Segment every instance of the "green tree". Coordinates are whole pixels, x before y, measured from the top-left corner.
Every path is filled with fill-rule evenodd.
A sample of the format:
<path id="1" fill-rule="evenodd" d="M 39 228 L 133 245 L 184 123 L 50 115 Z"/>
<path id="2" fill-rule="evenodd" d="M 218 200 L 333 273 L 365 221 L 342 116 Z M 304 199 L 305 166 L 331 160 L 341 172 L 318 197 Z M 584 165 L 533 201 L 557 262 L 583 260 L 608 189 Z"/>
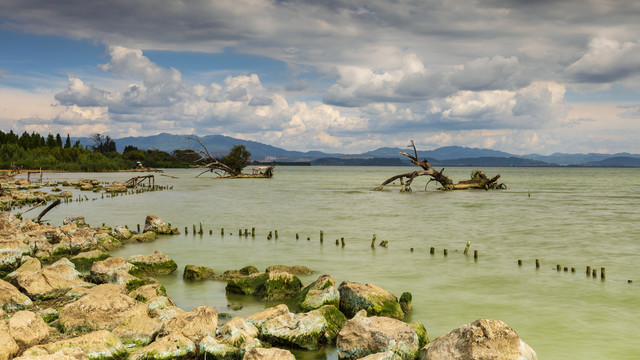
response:
<path id="1" fill-rule="evenodd" d="M 66 149 L 71 148 L 71 143 L 69 134 L 67 134 L 67 135 L 64 147 Z"/>
<path id="2" fill-rule="evenodd" d="M 230 153 L 220 160 L 220 162 L 228 166 L 239 173 L 241 172 L 243 168 L 249 164 L 250 162 L 251 153 L 246 149 L 244 145 L 236 145 L 231 149 Z"/>
<path id="3" fill-rule="evenodd" d="M 102 154 L 107 154 L 112 152 L 116 152 L 116 143 L 108 135 L 104 136 L 98 133 L 91 136 L 94 143 L 91 147 L 93 151 L 98 152 Z"/>

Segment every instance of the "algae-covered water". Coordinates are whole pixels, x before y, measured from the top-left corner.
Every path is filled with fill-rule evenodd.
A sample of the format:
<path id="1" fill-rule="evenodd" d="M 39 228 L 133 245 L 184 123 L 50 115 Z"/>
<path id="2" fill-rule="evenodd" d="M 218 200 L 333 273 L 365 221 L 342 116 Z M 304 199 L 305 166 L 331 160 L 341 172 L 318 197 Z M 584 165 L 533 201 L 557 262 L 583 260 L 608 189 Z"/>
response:
<path id="1" fill-rule="evenodd" d="M 407 290 L 413 294 L 413 314 L 406 320 L 423 322 L 432 338 L 482 317 L 504 320 L 538 353 L 539 359 L 640 359 L 640 169 L 546 168 L 485 168 L 487 175 L 501 174 L 508 190 L 436 192 L 433 183 L 424 191 L 426 179 L 414 181 L 414 193 L 399 193 L 397 186 L 380 191 L 371 190 L 390 176 L 404 172 L 411 168 L 373 167 L 276 167 L 274 179 L 221 180 L 205 175 L 195 178 L 199 170 L 168 170 L 156 176 L 156 184 L 173 186 L 172 190 L 102 199 L 99 194 L 81 193 L 90 200 L 61 205 L 47 215 L 53 225 L 61 225 L 63 217 L 83 215 L 90 225 L 143 225 L 145 216 L 154 213 L 181 230 L 182 235 L 162 237 L 153 243 L 129 245 L 113 253 L 119 256 L 150 253 L 158 249 L 175 259 L 180 270 L 162 279 L 171 298 L 186 311 L 200 305 L 211 305 L 219 311 L 245 317 L 270 305 L 248 297 L 226 296 L 223 282 L 212 281 L 184 283 L 181 270 L 188 264 L 210 266 L 217 273 L 251 264 L 261 269 L 273 264 L 306 265 L 315 271 L 313 275 L 300 278 L 307 284 L 327 272 L 339 283 L 344 280 L 374 283 L 398 295 Z M 105 181 L 126 180 L 136 173 L 64 174 L 45 174 L 45 180 L 95 178 Z M 455 181 L 467 179 L 473 168 L 446 168 L 446 173 Z M 315 353 L 296 352 L 297 357 L 336 359 L 335 348 Z M 388 248 L 370 247 L 373 234 L 389 243 Z M 238 230 L 256 228 L 256 237 L 238 237 Z M 192 223 L 204 225 L 204 235 L 192 235 Z M 586 265 L 599 270 L 597 279 L 585 274 Z M 267 240 L 267 233 L 278 229 L 278 239 Z M 242 310 L 232 311 L 228 303 L 242 303 Z M 471 242 L 470 256 L 462 255 L 467 241 Z M 606 267 L 606 280 L 599 279 L 600 267 Z M 336 246 L 335 240 L 344 237 L 346 246 Z M 472 256 L 474 249 L 480 254 L 476 262 Z M 320 231 L 324 232 L 324 243 L 319 243 Z M 535 260 L 540 259 L 541 267 L 536 269 Z"/>

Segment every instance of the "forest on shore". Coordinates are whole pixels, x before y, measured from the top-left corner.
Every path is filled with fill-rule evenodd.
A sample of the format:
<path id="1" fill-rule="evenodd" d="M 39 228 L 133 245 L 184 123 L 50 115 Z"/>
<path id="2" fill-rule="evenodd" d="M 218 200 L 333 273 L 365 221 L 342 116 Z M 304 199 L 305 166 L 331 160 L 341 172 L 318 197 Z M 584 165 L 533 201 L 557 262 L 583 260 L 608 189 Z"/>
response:
<path id="1" fill-rule="evenodd" d="M 92 135 L 94 144 L 88 147 L 82 146 L 79 142 L 71 143 L 69 133 L 64 141 L 60 134 L 49 134 L 45 137 L 35 132 L 18 135 L 11 130 L 7 134 L 0 129 L 0 169 L 9 169 L 13 167 L 25 169 L 34 169 L 68 171 L 85 171 L 92 172 L 134 169 L 139 161 L 146 168 L 185 168 L 191 166 L 200 158 L 199 154 L 192 150 L 176 150 L 171 153 L 158 150 L 142 150 L 132 146 L 127 146 L 122 153 L 116 151 L 116 142 L 107 135 L 97 134 Z"/>

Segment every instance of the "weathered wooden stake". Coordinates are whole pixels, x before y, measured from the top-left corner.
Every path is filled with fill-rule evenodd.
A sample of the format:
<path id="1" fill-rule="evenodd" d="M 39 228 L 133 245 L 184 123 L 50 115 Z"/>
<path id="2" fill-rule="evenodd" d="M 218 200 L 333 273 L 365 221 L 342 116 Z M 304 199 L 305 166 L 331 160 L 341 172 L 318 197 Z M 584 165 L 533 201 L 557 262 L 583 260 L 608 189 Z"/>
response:
<path id="1" fill-rule="evenodd" d="M 574 273 L 575 273 L 576 270 L 575 267 L 571 267 L 571 272 Z"/>
<path id="2" fill-rule="evenodd" d="M 199 223 L 199 234 L 201 234 L 202 236 L 203 232 L 203 227 L 202 223 Z"/>
<path id="3" fill-rule="evenodd" d="M 561 266 L 562 265 L 558 264 L 556 266 L 557 271 L 561 271 Z"/>
<path id="4" fill-rule="evenodd" d="M 597 269 L 593 268 L 595 269 L 592 269 L 592 277 L 595 278 L 597 277 Z"/>
<path id="5" fill-rule="evenodd" d="M 476 259 L 477 261 L 478 257 L 478 250 L 474 250 L 474 259 Z"/>
<path id="6" fill-rule="evenodd" d="M 605 267 L 601 267 L 600 272 L 601 270 L 601 279 L 603 279 L 604 281 L 605 277 Z"/>
<path id="7" fill-rule="evenodd" d="M 137 224 L 137 232 L 140 233 L 140 224 Z"/>
<path id="8" fill-rule="evenodd" d="M 323 243 L 323 232 L 324 231 L 320 230 L 320 242 Z"/>
<path id="9" fill-rule="evenodd" d="M 299 235 L 300 234 L 296 233 L 296 240 L 299 240 Z"/>
<path id="10" fill-rule="evenodd" d="M 414 252 L 414 248 L 412 248 L 414 247 L 410 248 L 410 252 Z"/>
<path id="11" fill-rule="evenodd" d="M 194 236 L 196 233 L 196 225 L 194 224 L 192 224 L 193 232 Z"/>
<path id="12" fill-rule="evenodd" d="M 252 227 L 252 234 L 251 232 L 252 237 L 255 237 L 255 227 Z"/>
<path id="13" fill-rule="evenodd" d="M 188 234 L 188 228 L 189 227 L 185 226 L 185 231 L 184 229 L 185 235 Z"/>
<path id="14" fill-rule="evenodd" d="M 464 255 L 467 255 L 470 247 L 470 241 L 467 241 L 467 243 L 464 251 Z"/>
<path id="15" fill-rule="evenodd" d="M 540 260 L 538 259 L 535 260 L 536 268 L 539 269 L 540 267 Z"/>
<path id="16" fill-rule="evenodd" d="M 435 251 L 435 249 L 436 248 L 432 247 L 430 249 L 430 254 L 433 255 L 434 255 Z"/>
<path id="17" fill-rule="evenodd" d="M 376 235 L 377 234 L 373 234 L 373 236 L 371 244 L 371 248 L 374 248 L 375 247 Z"/>
<path id="18" fill-rule="evenodd" d="M 275 230 L 275 238 L 277 241 L 278 237 L 278 230 Z"/>
<path id="19" fill-rule="evenodd" d="M 337 239 L 335 240 L 336 246 L 339 245 L 339 241 L 340 243 L 339 239 Z"/>
<path id="20" fill-rule="evenodd" d="M 565 267 L 563 268 L 564 272 L 568 272 L 568 267 Z"/>
<path id="21" fill-rule="evenodd" d="M 586 274 L 588 277 L 591 273 L 591 266 L 586 266 Z"/>
<path id="22" fill-rule="evenodd" d="M 342 248 L 343 247 L 345 246 L 345 241 L 343 236 L 341 239 Z"/>
<path id="23" fill-rule="evenodd" d="M 446 249 L 445 248 L 443 254 L 444 252 L 444 256 L 448 256 L 448 250 Z"/>
<path id="24" fill-rule="evenodd" d="M 522 266 L 522 260 L 518 260 L 518 266 Z"/>
<path id="25" fill-rule="evenodd" d="M 212 235 L 213 230 L 211 228 L 209 231 L 209 235 Z"/>
<path id="26" fill-rule="evenodd" d="M 270 231 L 267 237 L 267 240 L 271 240 L 271 239 L 273 235 L 272 231 Z"/>

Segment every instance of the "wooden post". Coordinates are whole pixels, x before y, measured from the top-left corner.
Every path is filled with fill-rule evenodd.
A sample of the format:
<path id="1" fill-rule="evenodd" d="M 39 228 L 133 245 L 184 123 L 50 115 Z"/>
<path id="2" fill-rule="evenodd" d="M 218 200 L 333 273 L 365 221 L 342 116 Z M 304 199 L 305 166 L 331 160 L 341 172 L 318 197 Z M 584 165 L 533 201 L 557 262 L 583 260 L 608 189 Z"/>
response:
<path id="1" fill-rule="evenodd" d="M 540 260 L 538 259 L 535 260 L 536 268 L 539 269 L 540 267 Z"/>
<path id="2" fill-rule="evenodd" d="M 188 234 L 188 228 L 189 227 L 185 226 L 185 231 L 184 229 L 185 235 Z"/>
<path id="3" fill-rule="evenodd" d="M 336 239 L 335 244 L 336 242 L 336 246 L 339 245 L 339 239 Z"/>
<path id="4" fill-rule="evenodd" d="M 251 232 L 252 237 L 255 237 L 255 227 L 252 227 L 252 234 Z"/>
<path id="5" fill-rule="evenodd" d="M 446 249 L 445 248 L 443 252 L 445 257 L 448 256 L 448 250 Z"/>
<path id="6" fill-rule="evenodd" d="M 202 223 L 199 223 L 199 234 L 201 234 L 202 236 L 203 232 L 203 227 Z"/>
<path id="7" fill-rule="evenodd" d="M 593 268 L 592 271 L 592 277 L 595 278 L 597 277 L 597 269 Z"/>
<path id="8" fill-rule="evenodd" d="M 343 236 L 341 239 L 342 248 L 343 247 L 345 246 L 345 241 Z"/>
<path id="9" fill-rule="evenodd" d="M 278 230 L 275 230 L 275 238 L 277 241 L 278 237 Z"/>
<path id="10" fill-rule="evenodd" d="M 224 237 L 224 228 L 221 228 L 221 236 Z"/>
<path id="11" fill-rule="evenodd" d="M 474 259 L 477 260 L 478 258 L 478 250 L 474 250 Z"/>
<path id="12" fill-rule="evenodd" d="M 296 240 L 299 240 L 299 235 L 300 234 L 296 233 Z"/>
<path id="13" fill-rule="evenodd" d="M 470 247 L 470 241 L 467 241 L 467 243 L 464 251 L 464 255 L 467 255 Z"/>
<path id="14" fill-rule="evenodd" d="M 522 266 L 522 260 L 521 260 L 516 261 L 518 262 L 518 266 Z"/>
<path id="15" fill-rule="evenodd" d="M 605 278 L 605 267 L 601 267 L 601 279 L 604 280 Z"/>
<path id="16" fill-rule="evenodd" d="M 194 224 L 192 224 L 193 229 L 193 233 L 195 236 L 196 232 L 196 225 Z"/>
<path id="17" fill-rule="evenodd" d="M 137 232 L 140 233 L 140 224 L 137 224 Z"/>
<path id="18" fill-rule="evenodd" d="M 562 265 L 558 264 L 557 263 L 556 268 L 558 272 L 561 271 L 561 266 Z"/>
<path id="19" fill-rule="evenodd" d="M 324 231 L 320 230 L 320 243 L 323 243 L 323 232 Z"/>
<path id="20" fill-rule="evenodd" d="M 430 254 L 433 255 L 434 255 L 435 251 L 435 249 L 436 248 L 432 247 L 430 249 Z"/>
<path id="21" fill-rule="evenodd" d="M 213 230 L 211 228 L 209 231 L 209 235 L 212 235 Z"/>
<path id="22" fill-rule="evenodd" d="M 373 237 L 371 243 L 371 248 L 374 248 L 375 247 L 376 235 L 377 234 L 373 234 Z"/>

